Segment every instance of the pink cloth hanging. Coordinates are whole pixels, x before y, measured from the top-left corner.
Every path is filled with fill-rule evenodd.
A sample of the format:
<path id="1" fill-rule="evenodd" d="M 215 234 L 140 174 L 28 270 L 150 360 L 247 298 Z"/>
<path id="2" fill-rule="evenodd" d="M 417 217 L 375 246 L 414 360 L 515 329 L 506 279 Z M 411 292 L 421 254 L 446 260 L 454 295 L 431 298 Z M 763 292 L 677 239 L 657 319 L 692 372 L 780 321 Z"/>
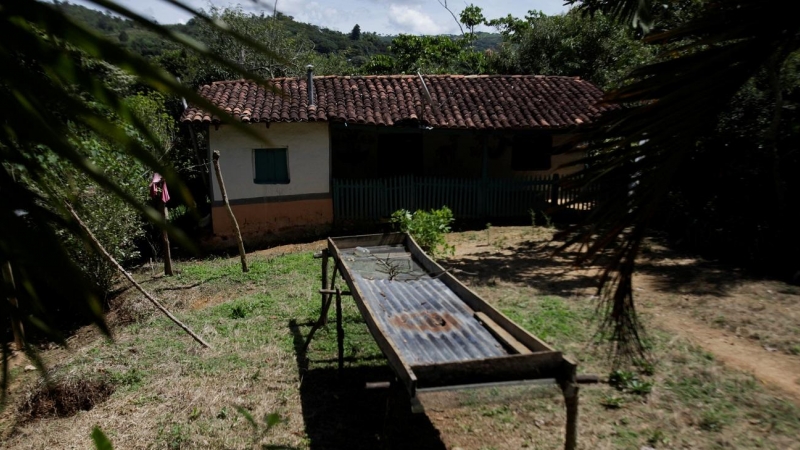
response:
<path id="1" fill-rule="evenodd" d="M 160 195 L 162 203 L 167 203 L 170 198 L 166 182 L 163 178 L 159 173 L 154 173 L 153 179 L 149 186 L 150 194 L 151 198 L 156 198 Z"/>

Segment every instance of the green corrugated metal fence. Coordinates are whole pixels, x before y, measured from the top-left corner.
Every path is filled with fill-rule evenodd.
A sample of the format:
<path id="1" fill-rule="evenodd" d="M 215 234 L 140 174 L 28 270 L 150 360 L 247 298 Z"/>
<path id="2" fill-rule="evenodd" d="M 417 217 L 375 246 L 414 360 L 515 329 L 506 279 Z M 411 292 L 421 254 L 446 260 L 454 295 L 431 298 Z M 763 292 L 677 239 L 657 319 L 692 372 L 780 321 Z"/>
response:
<path id="1" fill-rule="evenodd" d="M 576 189 L 558 187 L 559 181 L 557 176 L 498 179 L 469 179 L 406 176 L 391 178 L 361 180 L 333 179 L 334 216 L 336 220 L 378 220 L 389 217 L 391 213 L 399 209 L 415 210 L 439 208 L 446 204 L 458 218 L 482 218 L 487 217 L 506 218 L 527 216 L 531 208 L 540 208 L 555 200 L 560 204 L 577 198 Z"/>

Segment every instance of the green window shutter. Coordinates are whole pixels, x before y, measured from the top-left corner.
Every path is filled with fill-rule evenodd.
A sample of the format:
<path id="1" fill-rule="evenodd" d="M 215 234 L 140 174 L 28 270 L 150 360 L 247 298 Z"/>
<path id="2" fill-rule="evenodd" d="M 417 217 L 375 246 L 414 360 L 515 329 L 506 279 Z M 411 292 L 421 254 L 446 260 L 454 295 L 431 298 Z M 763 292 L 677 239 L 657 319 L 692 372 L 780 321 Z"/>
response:
<path id="1" fill-rule="evenodd" d="M 287 148 L 272 148 L 270 149 L 254 149 L 254 156 L 255 174 L 254 183 L 259 184 L 289 184 L 289 180 L 287 156 Z"/>

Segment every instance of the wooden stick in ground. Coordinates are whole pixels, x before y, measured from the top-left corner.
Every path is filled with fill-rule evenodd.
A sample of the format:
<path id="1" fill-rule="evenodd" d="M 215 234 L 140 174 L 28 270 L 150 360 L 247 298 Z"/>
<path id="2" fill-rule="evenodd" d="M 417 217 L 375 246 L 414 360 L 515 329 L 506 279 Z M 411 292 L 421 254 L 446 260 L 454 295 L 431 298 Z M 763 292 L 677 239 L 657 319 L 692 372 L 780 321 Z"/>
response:
<path id="1" fill-rule="evenodd" d="M 163 255 L 164 261 L 164 272 L 166 276 L 172 276 L 173 274 L 170 245 L 168 233 L 166 229 L 162 229 L 162 234 Z M 169 221 L 167 205 L 159 198 L 158 202 L 160 205 L 162 214 L 166 224 Z"/>
<path id="2" fill-rule="evenodd" d="M 221 172 L 219 161 L 220 155 L 219 151 L 214 151 L 212 157 L 216 175 L 225 206 L 232 222 L 236 233 L 242 268 L 243 272 L 249 272 L 246 259 L 246 255 L 240 230 L 238 223 L 234 215 L 228 199 Z"/>
<path id="3" fill-rule="evenodd" d="M 207 348 L 211 348 L 211 346 L 174 316 L 138 283 L 134 279 L 131 274 L 126 271 L 105 249 L 90 230 L 79 217 L 72 207 L 69 203 L 64 203 L 67 209 L 75 221 L 86 234 L 96 249 L 122 273 L 148 300 L 177 325 L 181 328 L 200 344 Z"/>
<path id="4" fill-rule="evenodd" d="M 12 313 L 11 320 L 12 330 L 14 337 L 16 349 L 20 352 L 24 347 L 24 329 L 18 315 L 13 315 Z M 13 291 L 15 287 L 11 263 L 7 261 L 3 264 L 2 271 L 2 279 L 11 289 Z M 8 300 L 13 309 L 18 309 L 18 300 L 14 297 L 9 297 Z"/>

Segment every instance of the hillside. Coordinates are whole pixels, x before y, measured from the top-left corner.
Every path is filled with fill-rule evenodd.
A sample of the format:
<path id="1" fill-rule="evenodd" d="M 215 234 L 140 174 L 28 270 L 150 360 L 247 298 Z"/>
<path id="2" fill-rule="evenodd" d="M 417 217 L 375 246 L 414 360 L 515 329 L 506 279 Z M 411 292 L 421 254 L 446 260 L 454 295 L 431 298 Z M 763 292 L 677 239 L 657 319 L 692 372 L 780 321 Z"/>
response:
<path id="1" fill-rule="evenodd" d="M 354 40 L 352 33 L 345 33 L 311 24 L 296 21 L 293 17 L 278 13 L 277 18 L 291 35 L 313 42 L 315 51 L 321 55 L 342 54 L 358 65 L 372 56 L 388 53 L 388 47 L 395 36 L 386 36 L 362 30 Z M 134 52 L 147 57 L 157 57 L 168 51 L 178 49 L 175 45 L 152 32 L 142 28 L 131 21 L 79 5 L 66 2 L 56 2 L 56 6 L 73 17 L 105 35 L 109 38 L 124 45 Z M 482 51 L 497 47 L 503 38 L 499 34 L 478 32 L 475 49 Z M 171 24 L 167 27 L 193 37 L 198 37 L 198 24 L 193 18 L 185 24 Z"/>

